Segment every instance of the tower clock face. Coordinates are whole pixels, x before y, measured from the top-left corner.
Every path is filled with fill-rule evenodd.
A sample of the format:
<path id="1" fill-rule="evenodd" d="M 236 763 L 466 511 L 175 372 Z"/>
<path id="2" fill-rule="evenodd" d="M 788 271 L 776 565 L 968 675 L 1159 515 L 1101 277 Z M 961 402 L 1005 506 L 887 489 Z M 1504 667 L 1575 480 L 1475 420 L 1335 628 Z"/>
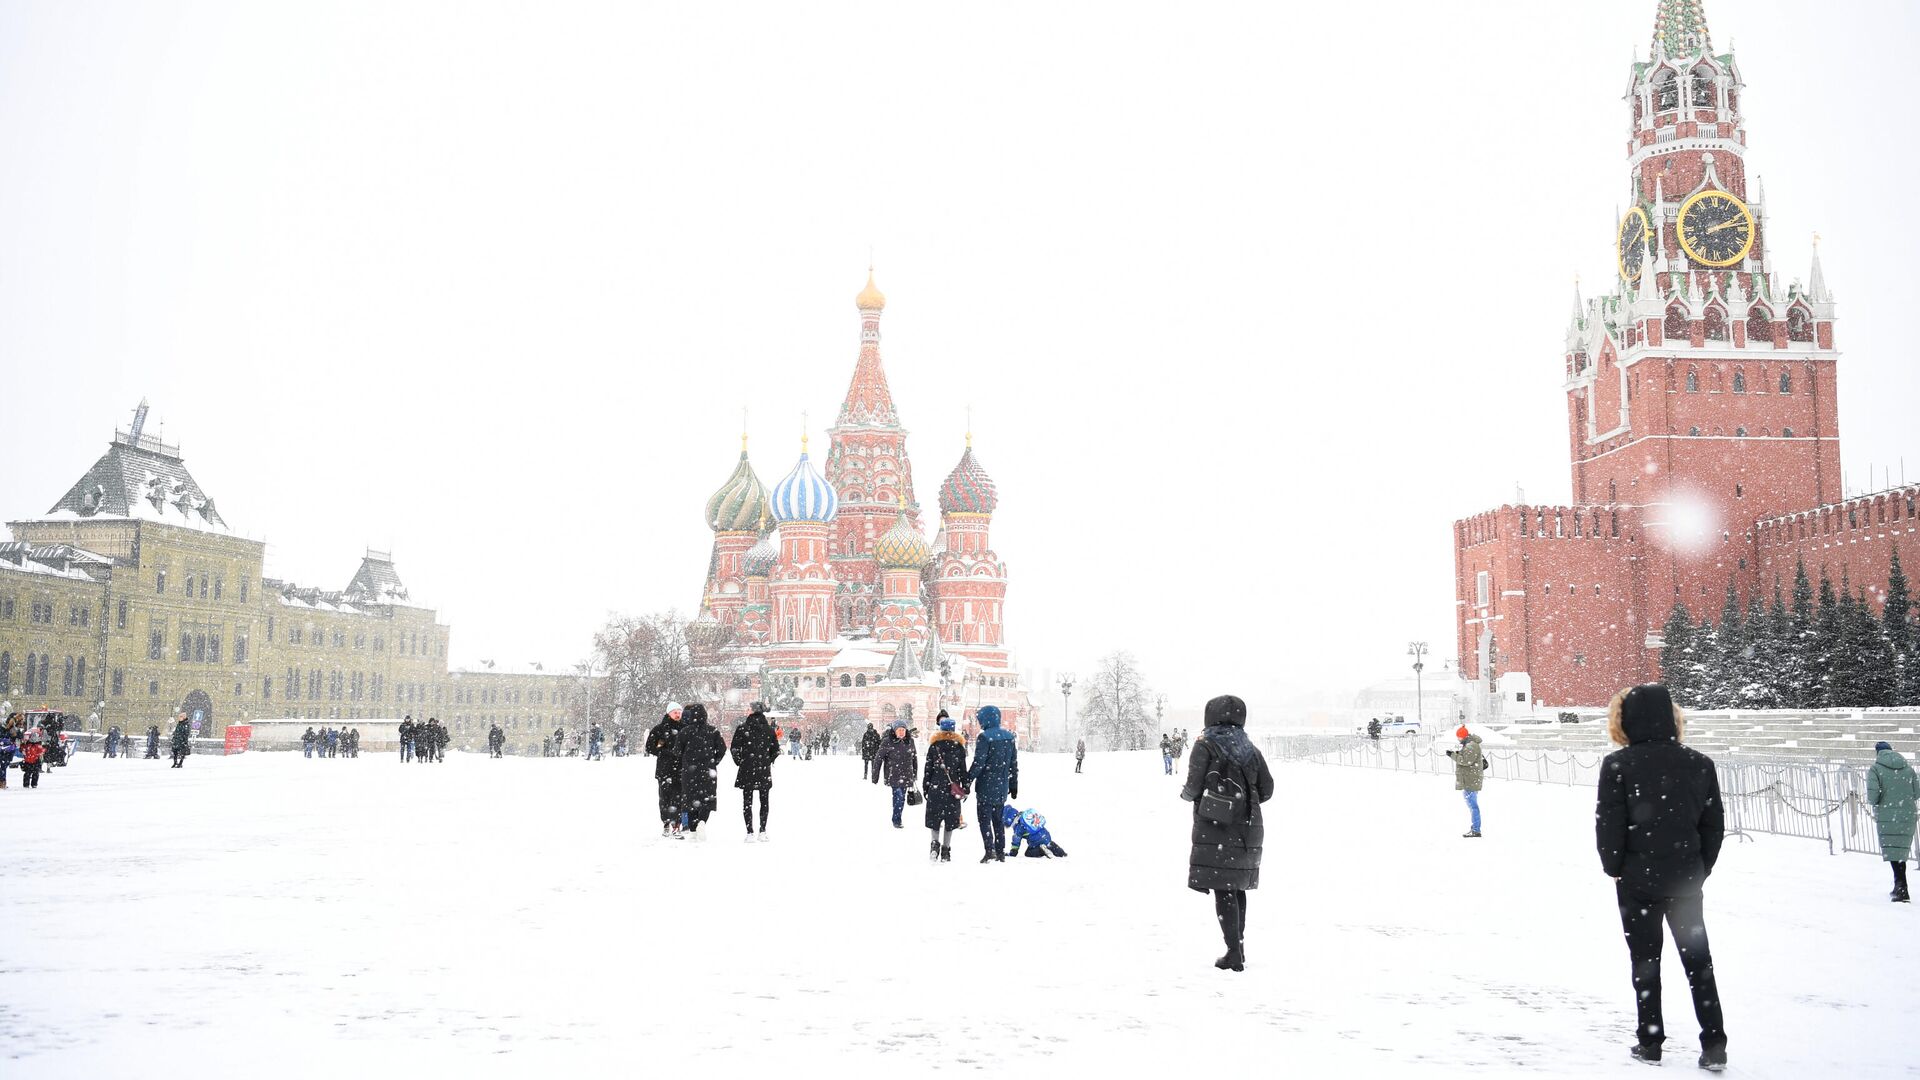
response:
<path id="1" fill-rule="evenodd" d="M 1630 283 L 1638 280 L 1645 266 L 1653 236 L 1648 217 L 1640 207 L 1633 207 L 1621 220 L 1617 235 L 1617 257 L 1619 270 L 1624 280 Z"/>
<path id="2" fill-rule="evenodd" d="M 1678 231 L 1680 243 L 1687 255 L 1697 263 L 1714 267 L 1730 266 L 1741 261 L 1750 252 L 1754 239 L 1754 220 L 1747 206 L 1737 198 L 1725 192 L 1708 190 L 1694 194 L 1683 203 L 1679 212 Z"/>

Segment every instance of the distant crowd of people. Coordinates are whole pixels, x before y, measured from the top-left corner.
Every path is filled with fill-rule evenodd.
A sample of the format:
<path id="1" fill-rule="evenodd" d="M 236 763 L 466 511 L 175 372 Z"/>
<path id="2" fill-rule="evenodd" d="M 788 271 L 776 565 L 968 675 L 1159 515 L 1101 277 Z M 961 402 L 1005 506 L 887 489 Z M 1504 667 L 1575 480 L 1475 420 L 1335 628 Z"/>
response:
<path id="1" fill-rule="evenodd" d="M 301 738 L 304 758 L 320 757 L 325 758 L 343 757 L 357 758 L 359 754 L 360 734 L 357 727 L 344 730 L 330 727 L 317 730 L 311 726 L 306 729 Z"/>
<path id="2" fill-rule="evenodd" d="M 448 729 L 435 718 L 430 717 L 426 722 L 414 722 L 409 713 L 398 726 L 401 762 L 444 762 L 446 748 L 450 740 Z"/>

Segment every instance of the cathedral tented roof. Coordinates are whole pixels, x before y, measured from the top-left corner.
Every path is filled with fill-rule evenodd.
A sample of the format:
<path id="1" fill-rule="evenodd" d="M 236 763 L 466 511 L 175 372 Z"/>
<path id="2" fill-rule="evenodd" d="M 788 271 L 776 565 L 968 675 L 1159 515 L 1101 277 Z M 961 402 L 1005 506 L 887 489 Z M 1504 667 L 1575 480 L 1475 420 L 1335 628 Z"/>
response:
<path id="1" fill-rule="evenodd" d="M 370 603 L 403 603 L 408 600 L 408 591 L 395 570 L 390 553 L 368 549 L 358 570 L 344 592 L 344 597 L 350 601 Z"/>

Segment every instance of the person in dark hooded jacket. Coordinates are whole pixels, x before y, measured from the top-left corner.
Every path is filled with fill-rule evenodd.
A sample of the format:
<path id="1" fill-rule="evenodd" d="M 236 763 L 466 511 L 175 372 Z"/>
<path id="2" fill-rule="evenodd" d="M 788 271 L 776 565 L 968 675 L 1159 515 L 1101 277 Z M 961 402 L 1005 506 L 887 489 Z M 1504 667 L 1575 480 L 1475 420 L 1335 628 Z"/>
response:
<path id="1" fill-rule="evenodd" d="M 915 784 L 919 774 L 918 752 L 905 721 L 896 720 L 892 723 L 875 760 L 875 783 L 883 782 L 892 791 L 892 827 L 904 829 L 903 816 L 908 790 Z"/>
<path id="2" fill-rule="evenodd" d="M 1603 759 L 1597 786 L 1596 841 L 1604 872 L 1615 881 L 1617 901 L 1630 954 L 1638 1012 L 1638 1042 L 1630 1051 L 1640 1061 L 1659 1062 L 1667 1032 L 1662 1013 L 1660 970 L 1664 921 L 1671 929 L 1686 971 L 1701 1032 L 1701 1067 L 1717 1071 L 1725 1068 L 1727 1039 L 1703 914 L 1703 887 L 1717 860 L 1723 840 L 1723 810 L 1716 769 L 1710 758 L 1680 743 L 1684 722 L 1665 685 L 1646 684 L 1618 693 L 1610 705 L 1609 734 L 1622 747 Z"/>
<path id="3" fill-rule="evenodd" d="M 763 842 L 766 838 L 773 763 L 780 753 L 779 743 L 772 724 L 764 714 L 765 703 L 754 701 L 751 714 L 735 729 L 729 754 L 737 769 L 735 785 L 741 791 L 743 799 L 743 815 L 748 840 L 752 840 L 755 834 L 753 813 L 754 795 L 759 792 L 759 836 Z"/>
<path id="4" fill-rule="evenodd" d="M 863 764 L 863 779 L 874 776 L 875 760 L 881 745 L 881 737 L 873 724 L 869 723 L 860 741 Z"/>
<path id="5" fill-rule="evenodd" d="M 681 788 L 685 803 L 687 830 L 697 835 L 699 828 L 710 816 L 717 798 L 717 767 L 727 752 L 725 741 L 716 729 L 709 724 L 704 706 L 697 703 L 685 708 L 679 742 Z"/>
<path id="6" fill-rule="evenodd" d="M 973 762 L 968 771 L 976 803 L 976 815 L 986 852 L 980 862 L 1005 862 L 1005 835 L 1001 811 L 1009 798 L 1018 798 L 1018 760 L 1016 739 L 1013 733 L 1002 728 L 1002 716 L 998 707 L 989 705 L 978 708 L 975 718 L 981 730 L 976 740 Z"/>
<path id="7" fill-rule="evenodd" d="M 191 751 L 191 734 L 189 720 L 182 714 L 177 720 L 170 742 L 173 768 L 183 768 L 184 761 Z"/>
<path id="8" fill-rule="evenodd" d="M 937 719 L 938 731 L 933 736 L 927 751 L 922 777 L 926 825 L 932 833 L 929 857 L 931 861 L 951 862 L 951 833 L 960 826 L 964 802 L 969 783 L 965 739 L 956 730 L 956 723 L 942 710 Z"/>
<path id="9" fill-rule="evenodd" d="M 677 702 L 670 702 L 661 720 L 647 733 L 642 755 L 656 757 L 656 781 L 658 788 L 659 809 L 663 826 L 662 836 L 677 836 L 685 823 L 680 771 L 679 736 L 682 729 L 682 706 Z"/>
<path id="10" fill-rule="evenodd" d="M 1194 803 L 1189 864 L 1189 889 L 1212 893 L 1227 952 L 1214 963 L 1217 968 L 1243 971 L 1248 892 L 1258 887 L 1264 835 L 1262 806 L 1275 792 L 1274 780 L 1264 757 L 1244 733 L 1247 709 L 1237 696 L 1225 695 L 1210 700 L 1205 707 L 1203 735 L 1194 742 L 1181 798 Z"/>

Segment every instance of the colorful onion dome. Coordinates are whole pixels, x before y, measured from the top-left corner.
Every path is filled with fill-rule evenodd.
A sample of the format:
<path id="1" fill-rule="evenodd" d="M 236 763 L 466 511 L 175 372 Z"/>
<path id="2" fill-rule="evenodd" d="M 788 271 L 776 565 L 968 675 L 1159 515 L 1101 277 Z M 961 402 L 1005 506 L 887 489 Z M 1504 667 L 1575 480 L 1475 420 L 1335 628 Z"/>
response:
<path id="1" fill-rule="evenodd" d="M 767 499 L 765 488 L 753 470 L 743 445 L 737 467 L 725 483 L 708 499 L 705 512 L 708 526 L 716 532 L 729 531 L 737 532 L 758 530 L 766 513 Z"/>
<path id="2" fill-rule="evenodd" d="M 830 522 L 835 518 L 839 501 L 836 490 L 811 466 L 803 438 L 803 451 L 794 469 L 773 490 L 769 506 L 775 522 Z"/>
<path id="3" fill-rule="evenodd" d="M 698 617 L 687 624 L 685 631 L 688 641 L 697 646 L 709 646 L 718 642 L 723 632 L 723 626 L 710 610 L 704 609 Z"/>
<path id="4" fill-rule="evenodd" d="M 903 494 L 899 512 L 894 525 L 875 543 L 874 556 L 882 569 L 921 569 L 931 558 L 930 546 L 908 519 L 905 496 Z"/>
<path id="5" fill-rule="evenodd" d="M 770 575 L 778 560 L 779 554 L 777 546 L 773 540 L 773 533 L 763 534 L 759 540 L 743 557 L 743 572 L 746 577 L 765 577 Z"/>
<path id="6" fill-rule="evenodd" d="M 877 288 L 874 281 L 872 267 L 870 267 L 868 281 L 856 298 L 857 309 L 864 311 L 880 311 L 884 309 L 886 301 L 884 294 Z"/>
<path id="7" fill-rule="evenodd" d="M 943 513 L 992 514 L 997 505 L 997 493 L 994 483 L 972 454 L 971 438 L 961 459 L 939 489 L 939 504 Z"/>

